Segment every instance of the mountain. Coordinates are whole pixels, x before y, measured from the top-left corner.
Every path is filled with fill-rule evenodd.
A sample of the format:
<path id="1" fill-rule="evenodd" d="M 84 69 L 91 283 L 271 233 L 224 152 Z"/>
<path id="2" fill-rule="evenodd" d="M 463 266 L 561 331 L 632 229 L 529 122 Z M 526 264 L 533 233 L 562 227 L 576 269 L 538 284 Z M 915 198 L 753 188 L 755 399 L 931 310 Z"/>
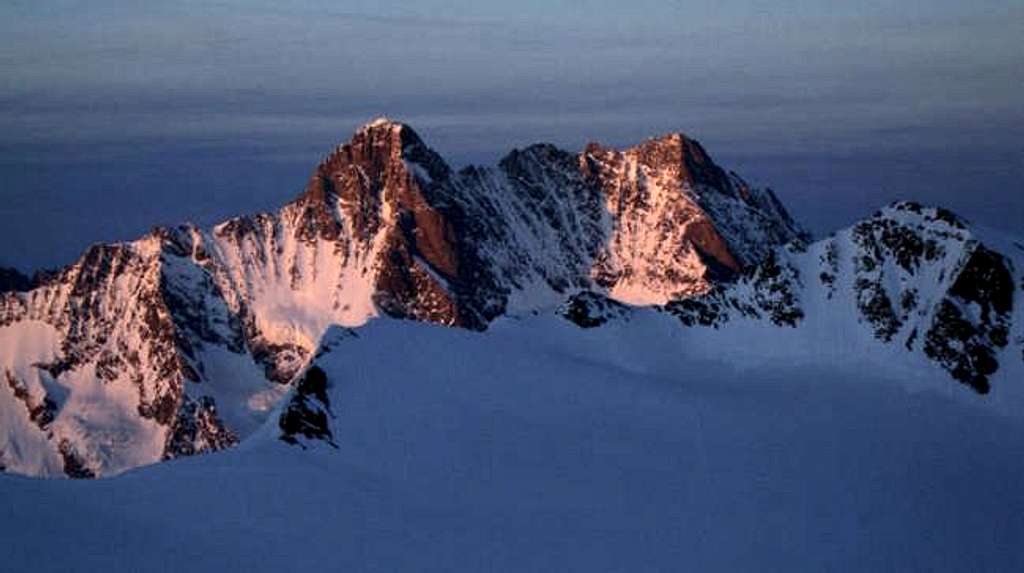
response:
<path id="1" fill-rule="evenodd" d="M 688 325 L 700 324 L 717 327 L 736 318 L 769 320 L 774 325 L 796 327 L 808 321 L 819 337 L 849 337 L 853 321 L 874 341 L 902 346 L 910 353 L 920 353 L 948 372 L 951 377 L 983 395 L 991 390 L 990 377 L 999 370 L 1000 360 L 1015 361 L 1024 341 L 1018 283 L 1024 289 L 1020 274 L 1022 262 L 1018 246 L 998 238 L 984 239 L 970 230 L 966 222 L 944 209 L 927 207 L 911 202 L 897 202 L 846 230 L 808 246 L 793 244 L 772 254 L 765 262 L 734 283 L 718 285 L 706 295 L 669 303 L 666 308 Z M 1015 259 L 999 253 L 992 245 L 1006 249 Z M 1013 339 L 1016 350 L 1004 353 Z"/>
<path id="2" fill-rule="evenodd" d="M 391 317 L 486 332 L 495 321 L 554 312 L 587 329 L 652 311 L 677 329 L 703 333 L 690 344 L 706 341 L 756 352 L 780 352 L 771 344 L 783 339 L 812 356 L 839 347 L 954 380 L 999 402 L 1023 362 L 1021 248 L 1009 239 L 981 234 L 947 211 L 903 202 L 830 237 L 813 243 L 770 190 L 755 189 L 714 163 L 698 142 L 676 133 L 620 151 L 592 143 L 577 155 L 544 144 L 513 151 L 492 167 L 469 167 L 456 172 L 408 126 L 381 118 L 364 126 L 320 162 L 300 196 L 275 212 L 235 218 L 205 230 L 191 225 L 157 229 L 135 242 L 90 247 L 72 266 L 42 276 L 29 291 L 0 293 L 0 364 L 7 384 L 0 388 L 0 464 L 11 472 L 50 476 L 89 477 L 114 474 L 151 462 L 226 448 L 267 430 L 300 446 L 310 437 L 336 442 L 328 393 L 332 374 L 315 362 L 342 332 L 355 338 L 370 319 Z"/>

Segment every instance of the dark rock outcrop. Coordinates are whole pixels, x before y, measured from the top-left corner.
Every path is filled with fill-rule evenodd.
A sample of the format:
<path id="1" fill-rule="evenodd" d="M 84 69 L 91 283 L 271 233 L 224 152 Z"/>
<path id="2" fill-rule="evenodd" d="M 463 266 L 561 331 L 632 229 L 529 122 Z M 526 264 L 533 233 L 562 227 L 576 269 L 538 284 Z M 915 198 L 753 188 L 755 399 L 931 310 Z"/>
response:
<path id="1" fill-rule="evenodd" d="M 96 477 L 96 472 L 91 468 L 87 464 L 79 454 L 76 448 L 71 442 L 66 439 L 62 439 L 59 443 L 58 450 L 63 461 L 63 470 L 66 476 L 73 479 L 88 479 Z"/>
<path id="2" fill-rule="evenodd" d="M 44 394 L 40 399 L 32 396 L 26 384 L 9 370 L 5 370 L 5 376 L 6 382 L 16 398 L 25 406 L 29 419 L 33 423 L 41 430 L 46 431 L 54 420 L 58 407 L 56 402 L 49 396 Z"/>
<path id="3" fill-rule="evenodd" d="M 333 416 L 327 391 L 329 384 L 326 374 L 322 369 L 315 365 L 310 367 L 298 382 L 290 399 L 280 415 L 278 424 L 281 430 L 280 439 L 288 443 L 305 447 L 299 440 L 299 436 L 309 440 L 319 440 L 335 446 L 333 433 L 330 428 L 329 418 Z"/>
<path id="4" fill-rule="evenodd" d="M 989 392 L 989 378 L 999 367 L 997 353 L 1009 343 L 1010 318 L 1013 308 L 1014 282 L 1005 257 L 978 244 L 964 263 L 947 295 L 941 302 L 925 338 L 924 352 L 949 371 L 954 378 L 981 393 Z"/>
<path id="5" fill-rule="evenodd" d="M 558 310 L 558 314 L 582 328 L 593 328 L 601 325 L 611 320 L 617 320 L 629 317 L 630 307 L 600 294 L 589 291 L 585 291 L 570 297 Z"/>
<path id="6" fill-rule="evenodd" d="M 177 415 L 167 439 L 162 456 L 164 460 L 220 450 L 233 446 L 239 442 L 237 436 L 225 427 L 217 415 L 216 405 L 213 398 L 203 396 L 196 400 L 186 397 L 178 410 Z"/>

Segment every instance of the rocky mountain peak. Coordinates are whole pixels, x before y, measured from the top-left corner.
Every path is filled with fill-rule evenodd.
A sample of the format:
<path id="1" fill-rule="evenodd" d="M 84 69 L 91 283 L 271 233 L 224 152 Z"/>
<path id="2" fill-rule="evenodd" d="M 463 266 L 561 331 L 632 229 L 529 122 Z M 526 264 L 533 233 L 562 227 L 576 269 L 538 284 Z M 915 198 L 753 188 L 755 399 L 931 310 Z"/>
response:
<path id="1" fill-rule="evenodd" d="M 384 118 L 379 118 L 356 129 L 349 141 L 337 147 L 318 164 L 302 194 L 291 204 L 299 210 L 297 231 L 303 240 L 313 241 L 317 236 L 338 241 L 346 232 L 365 246 L 390 218 L 394 219 L 399 213 L 423 210 L 438 195 L 436 191 L 450 178 L 451 169 L 440 156 L 426 145 L 415 131 L 407 125 Z"/>
<path id="2" fill-rule="evenodd" d="M 734 186 L 727 172 L 717 165 L 699 142 L 680 132 L 675 132 L 649 139 L 641 144 L 620 151 L 594 143 L 588 144 L 583 155 L 584 159 L 591 158 L 626 169 L 632 168 L 641 170 L 652 176 L 660 176 L 676 180 L 692 188 L 709 188 L 728 193 L 734 193 Z"/>
<path id="3" fill-rule="evenodd" d="M 952 230 L 965 231 L 969 229 L 968 221 L 956 214 L 944 208 L 936 206 L 928 206 L 912 201 L 895 201 L 875 213 L 872 218 L 909 219 L 921 224 L 932 224 Z"/>
<path id="4" fill-rule="evenodd" d="M 446 180 L 452 171 L 441 156 L 425 144 L 415 130 L 406 124 L 381 117 L 374 120 L 357 129 L 348 143 L 340 147 L 339 152 L 347 147 L 350 160 L 361 164 L 366 161 L 371 165 L 401 161 L 412 165 L 424 183 Z"/>
<path id="5" fill-rule="evenodd" d="M 351 179 L 365 192 L 377 192 L 390 184 L 400 184 L 402 179 L 412 178 L 425 188 L 448 179 L 452 170 L 437 153 L 428 147 L 410 126 L 384 118 L 379 118 L 357 129 L 348 142 L 341 144 L 319 163 L 301 198 L 322 200 L 329 192 L 344 198 L 343 191 L 336 189 L 337 182 Z"/>

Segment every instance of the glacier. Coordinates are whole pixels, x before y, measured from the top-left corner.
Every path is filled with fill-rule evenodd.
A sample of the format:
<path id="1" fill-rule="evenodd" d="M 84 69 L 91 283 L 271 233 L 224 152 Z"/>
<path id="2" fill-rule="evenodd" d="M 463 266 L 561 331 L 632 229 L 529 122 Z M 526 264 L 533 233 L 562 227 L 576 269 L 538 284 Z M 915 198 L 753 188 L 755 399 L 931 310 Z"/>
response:
<path id="1" fill-rule="evenodd" d="M 844 362 L 800 358 L 793 339 L 775 341 L 775 355 L 746 353 L 741 345 L 693 344 L 703 331 L 680 329 L 670 315 L 644 309 L 623 320 L 585 331 L 555 315 L 502 318 L 484 333 L 381 318 L 353 332 L 333 327 L 315 364 L 327 374 L 333 444 L 299 437 L 301 448 L 282 441 L 277 423 L 268 424 L 234 449 L 149 466 L 103 480 L 40 480 L 10 475 L 0 476 L 5 565 L 10 570 L 269 570 L 319 568 L 368 571 L 679 570 L 894 570 L 911 571 L 1018 570 L 1024 563 L 1022 536 L 1024 445 L 1020 416 L 992 414 L 970 391 L 937 392 L 928 374 L 915 377 L 872 356 L 852 355 Z"/>

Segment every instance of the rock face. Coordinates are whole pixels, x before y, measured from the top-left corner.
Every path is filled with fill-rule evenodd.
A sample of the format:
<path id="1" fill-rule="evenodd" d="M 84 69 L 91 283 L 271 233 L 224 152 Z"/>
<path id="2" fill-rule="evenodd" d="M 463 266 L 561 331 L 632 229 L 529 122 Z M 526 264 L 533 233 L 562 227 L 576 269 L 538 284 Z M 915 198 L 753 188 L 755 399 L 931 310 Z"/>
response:
<path id="1" fill-rule="evenodd" d="M 325 423 L 331 406 L 318 398 L 319 381 L 311 361 L 330 326 L 354 327 L 381 315 L 483 331 L 497 317 L 554 308 L 581 326 L 592 327 L 628 316 L 630 305 L 662 305 L 686 324 L 715 326 L 740 315 L 794 327 L 809 311 L 800 305 L 802 289 L 813 283 L 830 292 L 854 291 L 861 318 L 884 341 L 906 340 L 946 367 L 954 377 L 982 391 L 1001 347 L 1011 338 L 1012 271 L 994 250 L 983 249 L 959 220 L 945 212 L 906 205 L 806 250 L 808 238 L 770 190 L 757 190 L 715 164 L 698 142 L 676 133 L 621 151 L 591 143 L 579 155 L 542 144 L 512 151 L 495 166 L 453 170 L 407 126 L 384 119 L 369 123 L 320 161 L 300 196 L 275 212 L 235 218 L 206 230 L 190 225 L 157 229 L 135 242 L 90 247 L 73 265 L 0 291 L 0 365 L 7 383 L 0 385 L 0 461 L 8 472 L 83 477 L 116 473 L 141 464 L 229 447 L 245 437 L 283 400 L 282 438 L 332 437 Z M 820 254 L 821 261 L 811 273 L 805 261 Z"/>
<path id="2" fill-rule="evenodd" d="M 960 268 L 955 280 L 942 301 L 925 336 L 924 351 L 951 373 L 954 378 L 983 394 L 989 391 L 989 377 L 1000 367 L 996 356 L 1008 343 L 1014 294 L 1014 284 L 1008 261 L 1001 255 L 977 244 Z"/>
<path id="3" fill-rule="evenodd" d="M 600 326 L 611 320 L 627 319 L 629 315 L 629 306 L 611 299 L 605 296 L 589 291 L 585 291 L 570 297 L 557 311 L 563 317 L 583 328 L 592 328 Z"/>
<path id="4" fill-rule="evenodd" d="M 281 439 L 287 443 L 301 445 L 299 438 L 325 441 L 333 445 L 333 436 L 328 419 L 332 415 L 327 390 L 329 384 L 325 372 L 315 365 L 310 367 L 295 385 L 295 390 L 280 416 L 278 424 L 281 430 Z"/>
<path id="5" fill-rule="evenodd" d="M 680 134 L 673 134 L 621 152 L 592 144 L 585 151 L 582 165 L 585 176 L 602 190 L 606 210 L 614 220 L 614 232 L 599 255 L 596 268 L 597 282 L 620 300 L 637 304 L 658 304 L 708 291 L 714 283 L 731 277 L 747 266 L 759 262 L 776 246 L 802 236 L 772 192 L 753 190 L 735 174 L 728 174 L 714 163 L 698 143 Z"/>
<path id="6" fill-rule="evenodd" d="M 214 399 L 208 396 L 203 396 L 196 400 L 186 397 L 177 413 L 177 417 L 172 426 L 162 458 L 165 460 L 204 452 L 217 450 L 232 446 L 238 443 L 237 435 L 225 428 L 218 416 Z"/>
<path id="7" fill-rule="evenodd" d="M 674 300 L 663 306 L 666 311 L 676 316 L 687 326 L 706 326 L 717 327 L 727 322 L 734 315 L 750 319 L 767 320 L 777 326 L 795 327 L 805 315 L 799 303 L 800 292 L 802 285 L 799 271 L 788 259 L 785 252 L 771 252 L 759 266 L 749 268 L 735 283 L 721 283 L 703 295 L 691 298 Z M 789 246 L 788 255 L 802 250 L 798 243 Z"/>
<path id="8" fill-rule="evenodd" d="M 468 168 L 459 174 L 455 195 L 486 225 L 478 235 L 483 254 L 504 290 L 512 293 L 514 308 L 517 290 L 567 293 L 589 289 L 630 304 L 657 304 L 703 292 L 763 258 L 774 247 L 804 235 L 770 191 L 753 190 L 736 175 L 727 173 L 711 161 L 699 144 L 677 133 L 620 152 L 593 143 L 577 156 L 547 145 L 537 145 L 508 154 L 495 169 Z"/>

